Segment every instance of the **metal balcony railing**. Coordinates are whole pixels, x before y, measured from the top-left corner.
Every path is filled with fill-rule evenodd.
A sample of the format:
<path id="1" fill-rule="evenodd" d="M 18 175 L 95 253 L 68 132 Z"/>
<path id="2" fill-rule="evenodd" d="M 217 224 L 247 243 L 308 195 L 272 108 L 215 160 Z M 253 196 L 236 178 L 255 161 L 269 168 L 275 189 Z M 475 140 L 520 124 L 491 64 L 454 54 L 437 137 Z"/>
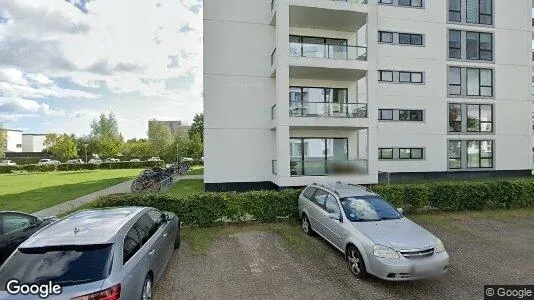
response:
<path id="1" fill-rule="evenodd" d="M 366 103 L 343 103 L 321 102 L 290 102 L 289 107 L 289 113 L 290 117 L 318 117 L 341 118 L 368 118 L 368 109 Z"/>
<path id="2" fill-rule="evenodd" d="M 340 175 L 359 175 L 368 174 L 368 161 L 363 159 L 357 160 L 331 160 L 317 159 L 315 160 L 310 158 L 310 160 L 295 160 L 291 159 L 290 166 L 290 172 L 291 176 L 317 176 Z"/>
<path id="3" fill-rule="evenodd" d="M 333 59 L 356 60 L 360 60 L 364 61 L 367 60 L 367 47 L 359 46 L 337 45 L 321 44 L 290 42 L 290 56 L 302 57 L 319 58 Z"/>

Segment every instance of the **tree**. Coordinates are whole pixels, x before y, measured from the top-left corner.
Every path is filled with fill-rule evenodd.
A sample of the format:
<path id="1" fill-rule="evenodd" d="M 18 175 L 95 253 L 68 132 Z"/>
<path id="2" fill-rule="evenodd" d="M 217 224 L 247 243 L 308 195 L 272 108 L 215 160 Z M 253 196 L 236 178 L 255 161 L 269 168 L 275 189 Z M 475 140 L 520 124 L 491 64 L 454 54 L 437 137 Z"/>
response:
<path id="1" fill-rule="evenodd" d="M 5 152 L 7 145 L 7 132 L 4 128 L 3 130 L 2 124 L 0 124 L 0 158 L 2 158 L 5 156 Z"/>
<path id="2" fill-rule="evenodd" d="M 147 157 L 151 155 L 150 143 L 145 139 L 135 140 L 137 139 L 132 139 L 130 140 L 129 140 L 125 143 L 123 153 L 125 157 L 134 158 L 136 158 Z"/>
<path id="3" fill-rule="evenodd" d="M 188 132 L 189 137 L 190 139 L 195 135 L 199 135 L 202 140 L 204 136 L 204 120 L 203 113 L 199 114 L 196 114 L 194 117 L 193 122 Z"/>
<path id="4" fill-rule="evenodd" d="M 94 144 L 94 151 L 98 154 L 104 157 L 111 157 L 119 155 L 122 152 L 124 143 L 123 138 L 119 130 L 115 114 L 111 113 L 109 115 L 101 114 L 99 118 L 92 121 L 91 124 L 91 139 Z"/>
<path id="5" fill-rule="evenodd" d="M 170 127 L 163 123 L 156 122 L 150 125 L 148 131 L 148 141 L 150 145 L 150 150 L 153 155 L 157 155 L 162 158 L 168 155 L 169 152 L 173 142 L 173 137 L 171 133 Z"/>
<path id="6" fill-rule="evenodd" d="M 47 134 L 46 136 L 44 145 L 45 145 L 47 151 L 53 155 L 61 160 L 77 157 L 78 152 L 77 149 L 77 142 L 75 136 L 66 134 L 61 135 L 53 134 Z"/>

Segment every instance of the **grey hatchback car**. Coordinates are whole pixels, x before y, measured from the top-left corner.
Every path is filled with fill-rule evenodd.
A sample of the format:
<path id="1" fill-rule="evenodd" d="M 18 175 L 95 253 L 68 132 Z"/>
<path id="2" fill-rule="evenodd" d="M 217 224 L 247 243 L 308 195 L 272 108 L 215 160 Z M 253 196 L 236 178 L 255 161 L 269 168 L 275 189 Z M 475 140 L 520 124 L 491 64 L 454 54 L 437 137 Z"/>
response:
<path id="1" fill-rule="evenodd" d="M 8 283 L 14 280 L 21 286 L 54 284 L 61 286 L 61 294 L 54 294 L 53 299 L 152 299 L 152 286 L 161 278 L 174 250 L 180 246 L 179 232 L 180 228 L 177 216 L 169 212 L 161 212 L 153 208 L 125 207 L 82 211 L 71 215 L 43 229 L 21 244 L 0 268 L 0 299 L 34 299 L 39 297 L 34 294 L 13 293 L 13 289 L 8 288 Z"/>
<path id="2" fill-rule="evenodd" d="M 436 237 L 426 230 L 402 215 L 402 210 L 396 209 L 380 196 L 361 186 L 342 183 L 334 183 L 322 185 L 310 185 L 300 194 L 298 202 L 298 209 L 302 222 L 302 230 L 309 235 L 315 232 L 326 240 L 345 255 L 351 272 L 358 278 L 363 278 L 370 274 L 385 280 L 396 281 L 421 279 L 439 276 L 446 273 L 449 263 L 449 257 L 442 242 Z"/>

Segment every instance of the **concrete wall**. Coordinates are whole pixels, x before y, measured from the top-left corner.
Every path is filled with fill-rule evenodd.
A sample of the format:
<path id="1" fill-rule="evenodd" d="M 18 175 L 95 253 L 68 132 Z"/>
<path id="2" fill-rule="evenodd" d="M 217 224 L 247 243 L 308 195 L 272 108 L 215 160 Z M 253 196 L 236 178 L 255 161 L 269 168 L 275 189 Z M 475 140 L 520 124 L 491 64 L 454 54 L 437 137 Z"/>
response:
<path id="1" fill-rule="evenodd" d="M 25 152 L 42 152 L 45 148 L 44 144 L 46 137 L 45 135 L 23 134 L 22 137 L 22 151 Z"/>
<path id="2" fill-rule="evenodd" d="M 22 133 L 21 131 L 9 130 L 8 128 L 7 133 L 7 147 L 6 152 L 22 152 Z"/>

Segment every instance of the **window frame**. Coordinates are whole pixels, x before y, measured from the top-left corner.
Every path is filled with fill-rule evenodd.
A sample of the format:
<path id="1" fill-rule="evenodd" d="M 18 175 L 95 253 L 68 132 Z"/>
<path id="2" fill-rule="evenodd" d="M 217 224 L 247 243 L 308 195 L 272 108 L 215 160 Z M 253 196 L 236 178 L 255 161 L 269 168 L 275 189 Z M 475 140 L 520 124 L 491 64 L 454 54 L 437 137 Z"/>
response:
<path id="1" fill-rule="evenodd" d="M 379 82 L 394 82 L 394 71 L 386 70 L 379 70 Z M 382 76 L 386 73 L 391 73 L 391 80 L 384 80 L 384 76 Z"/>
<path id="2" fill-rule="evenodd" d="M 398 6 L 403 7 L 407 7 L 422 8 L 423 6 L 423 0 L 419 0 L 421 3 L 421 5 L 417 6 L 419 5 L 414 5 L 414 0 L 402 0 L 398 0 L 397 3 Z M 399 1 L 409 1 L 409 5 L 401 4 L 401 2 Z"/>
<path id="3" fill-rule="evenodd" d="M 467 123 L 469 119 L 469 107 L 471 106 L 475 106 L 479 109 L 477 109 L 478 113 L 478 120 L 477 118 L 478 124 L 478 129 L 476 130 L 470 130 L 469 124 L 467 124 L 466 128 L 466 132 L 471 133 L 493 133 L 494 131 L 494 106 L 491 104 L 477 104 L 467 103 L 469 104 L 465 104 L 467 113 Z M 482 107 L 484 106 L 489 106 L 490 108 L 491 121 L 482 121 L 481 117 L 482 113 Z M 491 131 L 483 131 L 482 128 L 484 124 L 491 124 Z"/>
<path id="4" fill-rule="evenodd" d="M 403 147 L 398 149 L 399 153 L 399 160 L 422 160 L 424 157 L 424 148 L 417 148 L 419 147 L 411 148 L 407 148 Z M 409 157 L 401 157 L 401 152 L 404 150 L 408 150 L 409 152 Z M 413 153 L 414 151 L 415 150 L 420 150 L 421 156 L 419 157 L 414 157 Z"/>
<path id="5" fill-rule="evenodd" d="M 448 5 L 448 21 L 453 22 L 462 22 L 462 0 L 449 0 Z M 459 10 L 451 9 L 451 5 L 452 1 L 459 1 Z M 451 12 L 459 14 L 459 20 L 452 20 L 451 17 Z"/>
<path id="6" fill-rule="evenodd" d="M 448 165 L 448 169 L 451 170 L 459 170 L 463 169 L 462 164 L 463 148 L 463 144 L 462 140 L 448 140 L 447 147 L 447 151 L 448 161 L 447 159 Z M 460 151 L 459 156 L 450 157 L 450 147 L 451 143 L 460 143 Z M 460 167 L 458 168 L 454 168 L 450 166 L 450 162 L 451 158 L 453 160 L 459 160 L 460 162 Z"/>
<path id="7" fill-rule="evenodd" d="M 291 149 L 291 144 L 292 140 L 296 140 L 300 141 L 299 145 L 300 155 L 299 160 L 291 160 L 291 154 L 290 157 L 290 164 L 293 162 L 301 162 L 300 170 L 301 175 L 292 175 L 295 176 L 307 176 L 305 170 L 306 170 L 304 162 L 306 162 L 305 157 L 305 140 L 324 140 L 324 159 L 318 162 L 325 162 L 325 170 L 327 162 L 332 160 L 328 160 L 328 140 L 343 140 L 346 147 L 346 160 L 349 161 L 350 146 L 348 138 L 332 137 L 290 137 L 289 142 Z M 311 175 L 314 176 L 327 176 L 328 174 L 323 175 Z"/>
<path id="8" fill-rule="evenodd" d="M 463 120 L 463 109 L 462 111 L 463 104 L 461 103 L 448 103 L 448 132 L 451 133 L 460 133 L 462 132 Z M 454 106 L 459 107 L 459 120 L 452 120 L 451 115 L 451 107 L 453 107 Z M 450 129 L 455 127 L 451 126 L 451 122 L 454 122 L 457 126 L 459 122 L 459 129 L 458 131 Z"/>
<path id="9" fill-rule="evenodd" d="M 407 45 L 422 46 L 423 44 L 423 36 L 422 34 L 410 33 L 405 33 L 399 32 L 398 34 L 399 38 L 398 41 L 399 45 Z M 409 37 L 408 38 L 408 43 L 405 43 L 401 42 L 401 35 Z M 421 43 L 415 43 L 414 40 L 414 36 L 420 37 L 421 41 Z"/>
<path id="10" fill-rule="evenodd" d="M 424 110 L 406 109 L 399 109 L 399 121 L 404 122 L 423 122 L 424 120 Z M 401 115 L 403 112 L 407 112 L 408 114 L 408 119 L 401 119 Z M 413 119 L 412 117 L 414 112 L 417 113 L 417 119 Z"/>
<path id="11" fill-rule="evenodd" d="M 448 58 L 451 59 L 462 59 L 462 31 L 460 30 L 453 29 L 449 29 L 448 34 Z M 459 47 L 451 47 L 451 38 L 452 34 L 450 33 L 458 33 L 459 35 L 459 39 L 458 44 L 459 42 Z M 452 50 L 458 50 L 459 52 L 459 57 L 451 57 Z"/>
<path id="12" fill-rule="evenodd" d="M 393 121 L 394 119 L 394 109 L 379 109 L 379 120 Z M 391 119 L 387 118 L 384 118 L 383 116 L 383 112 L 386 111 L 391 111 Z"/>
<path id="13" fill-rule="evenodd" d="M 465 58 L 466 60 L 475 61 L 485 61 L 492 62 L 494 59 L 494 48 L 493 33 L 487 32 L 469 31 L 465 31 L 465 36 L 466 54 Z M 467 41 L 468 41 L 468 35 L 469 35 L 473 33 L 476 37 L 477 47 L 476 46 L 477 53 L 477 57 L 469 57 L 468 55 L 468 51 L 469 49 Z M 482 35 L 486 35 L 490 37 L 491 45 L 489 50 L 487 49 L 482 48 L 481 37 Z M 490 54 L 490 59 L 486 59 L 482 58 L 481 52 L 489 52 Z"/>
<path id="14" fill-rule="evenodd" d="M 469 156 L 467 156 L 467 162 L 466 169 L 493 169 L 494 167 L 494 141 L 492 140 L 466 140 L 466 152 L 469 147 L 470 142 L 471 143 L 477 143 L 478 145 L 478 166 L 476 167 L 470 167 L 469 164 Z M 482 143 L 484 142 L 489 142 L 491 145 L 491 156 L 489 157 L 483 157 L 482 154 Z M 490 167 L 482 167 L 482 161 L 484 160 L 488 160 L 492 163 Z"/>
<path id="15" fill-rule="evenodd" d="M 381 160 L 393 160 L 394 158 L 394 148 L 378 148 L 378 159 Z M 383 155 L 384 153 L 384 151 L 388 151 L 391 150 L 391 157 L 387 157 Z"/>
<path id="16" fill-rule="evenodd" d="M 380 43 L 393 44 L 394 42 L 394 32 L 387 31 L 383 31 L 379 30 L 378 32 L 379 34 L 379 38 L 378 42 Z M 391 42 L 386 41 L 382 38 L 384 34 L 390 34 L 391 36 Z"/>
<path id="17" fill-rule="evenodd" d="M 493 83 L 494 78 L 493 69 L 479 68 L 465 67 L 466 73 L 466 96 L 469 97 L 487 97 L 491 98 L 494 96 Z M 469 70 L 477 70 L 478 72 L 478 95 L 475 95 L 469 94 Z M 491 81 L 491 86 L 487 86 L 482 84 L 482 75 L 481 75 L 483 70 L 486 71 L 490 71 L 491 78 L 490 83 Z M 491 92 L 491 95 L 482 95 L 482 89 L 484 88 L 490 88 Z"/>

